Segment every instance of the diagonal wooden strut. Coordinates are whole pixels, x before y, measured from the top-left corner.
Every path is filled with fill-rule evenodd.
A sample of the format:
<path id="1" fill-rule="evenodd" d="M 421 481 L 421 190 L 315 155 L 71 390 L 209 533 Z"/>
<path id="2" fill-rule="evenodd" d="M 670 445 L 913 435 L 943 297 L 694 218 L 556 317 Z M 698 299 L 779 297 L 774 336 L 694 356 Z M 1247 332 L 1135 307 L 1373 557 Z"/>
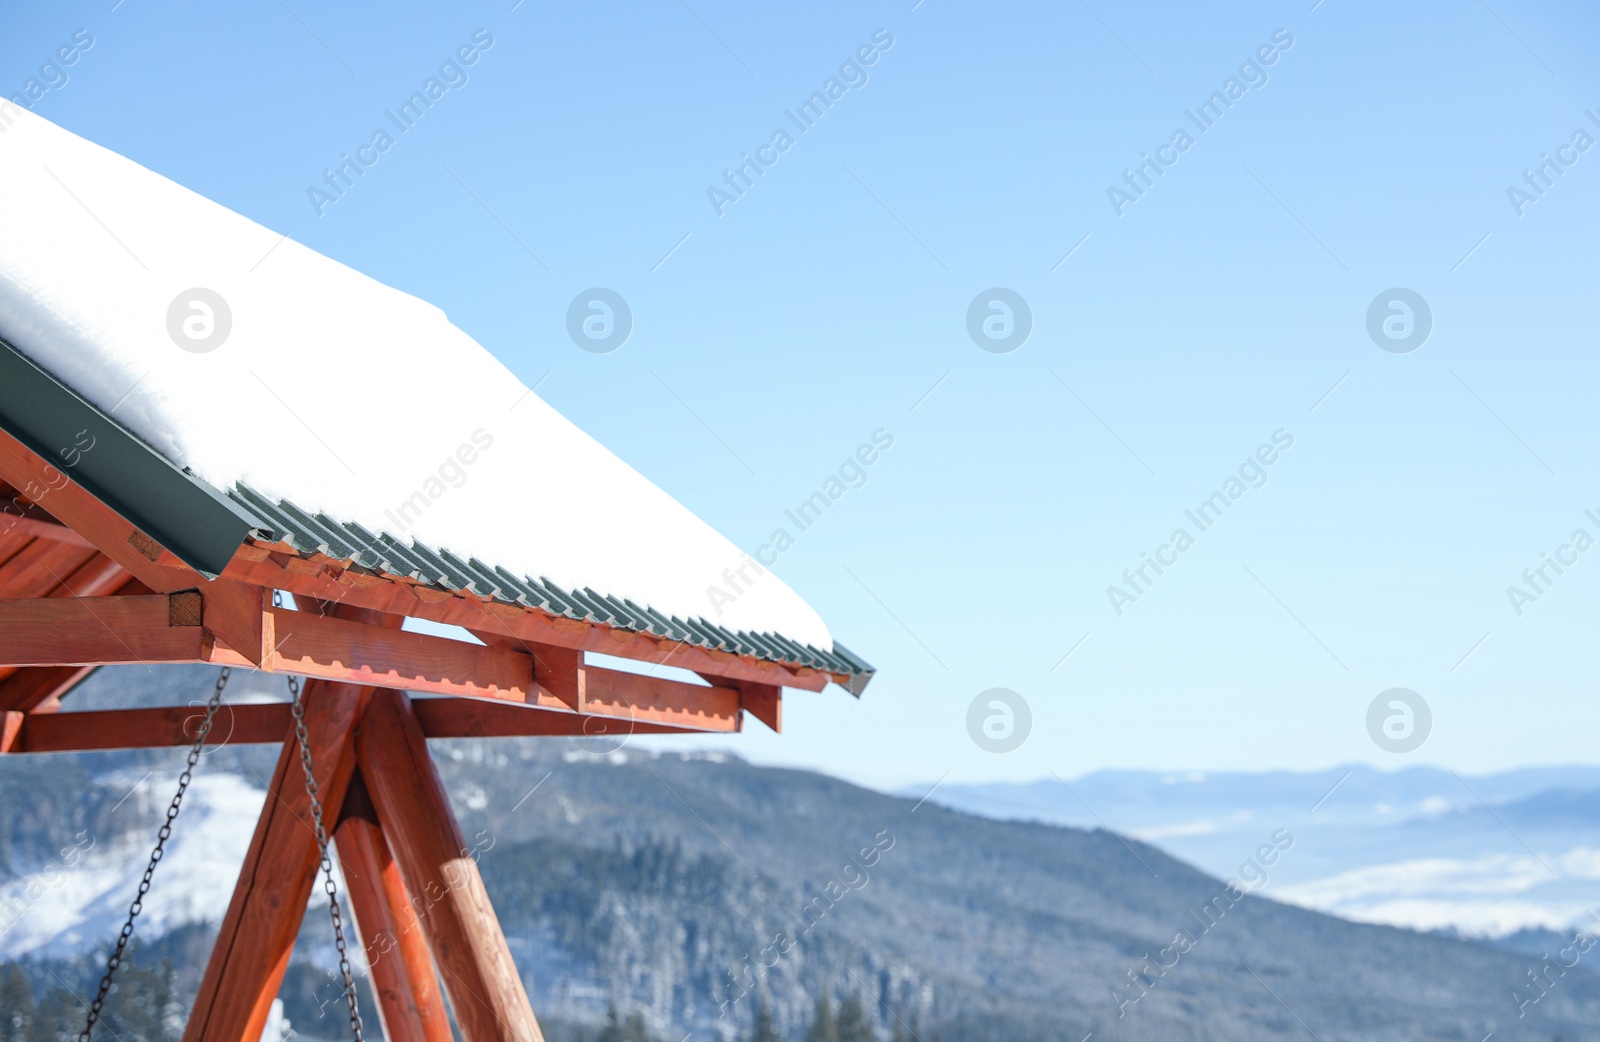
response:
<path id="1" fill-rule="evenodd" d="M 467 1042 L 543 1042 L 543 1038 L 470 850 L 465 841 L 409 700 L 401 691 L 380 689 L 372 695 L 357 739 L 356 752 L 361 771 L 436 960 L 457 1021 Z"/>
<path id="2" fill-rule="evenodd" d="M 267 798 L 184 1033 L 182 1042 L 258 1042 L 282 981 L 320 864 L 298 745 L 292 730 L 287 736 L 268 790 Z M 312 680 L 305 688 L 306 725 L 323 807 L 340 807 L 354 769 L 353 740 L 370 689 Z"/>

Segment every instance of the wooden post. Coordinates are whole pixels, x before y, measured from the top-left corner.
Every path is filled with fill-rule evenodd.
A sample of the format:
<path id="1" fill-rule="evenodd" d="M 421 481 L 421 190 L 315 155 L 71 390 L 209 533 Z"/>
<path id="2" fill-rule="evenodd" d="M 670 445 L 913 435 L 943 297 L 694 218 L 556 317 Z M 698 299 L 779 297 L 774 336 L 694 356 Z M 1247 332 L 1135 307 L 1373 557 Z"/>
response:
<path id="1" fill-rule="evenodd" d="M 356 745 L 360 768 L 435 958 L 455 1015 L 467 1042 L 544 1042 L 472 854 L 467 846 L 407 695 L 395 690 L 378 689 L 368 706 Z"/>
<path id="2" fill-rule="evenodd" d="M 285 740 L 258 824 L 183 1035 L 183 1042 L 258 1042 L 287 966 L 317 873 L 319 861 L 298 744 L 291 729 Z M 331 825 L 354 770 L 353 737 L 370 689 L 351 685 L 311 681 L 304 690 L 306 724 L 324 812 Z"/>
<path id="3" fill-rule="evenodd" d="M 452 1042 L 452 1034 L 431 956 L 421 928 L 359 774 L 353 782 L 335 838 L 352 909 L 357 922 L 388 1042 Z"/>

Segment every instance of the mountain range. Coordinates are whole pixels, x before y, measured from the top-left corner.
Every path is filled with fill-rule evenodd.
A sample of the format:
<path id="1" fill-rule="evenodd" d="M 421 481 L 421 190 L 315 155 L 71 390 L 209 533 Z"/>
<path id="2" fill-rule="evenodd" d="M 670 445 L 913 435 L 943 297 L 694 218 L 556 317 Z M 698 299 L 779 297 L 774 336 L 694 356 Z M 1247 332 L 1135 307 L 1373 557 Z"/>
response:
<path id="1" fill-rule="evenodd" d="M 1354 773 L 1308 819 L 1266 813 L 1321 798 L 1318 787 L 1260 798 L 1213 860 L 1164 850 L 1175 838 L 1036 820 L 1003 820 L 942 805 L 975 795 L 952 786 L 923 803 L 810 772 L 759 767 L 727 755 L 647 752 L 563 739 L 436 741 L 433 747 L 465 832 L 481 846 L 481 870 L 551 1042 L 595 1039 L 609 1007 L 637 1015 L 660 1040 L 748 1038 L 757 1003 L 766 1002 L 784 1039 L 802 1038 L 817 996 L 861 996 L 885 1039 L 899 1026 L 928 1042 L 1190 1039 L 1313 1039 L 1600 1040 L 1600 951 L 1559 968 L 1548 961 L 1571 936 L 1520 934 L 1518 945 L 1354 921 L 1283 900 L 1304 864 L 1331 857 L 1317 816 L 1378 814 L 1335 802 L 1342 792 L 1370 794 Z M 0 907 L 0 944 L 39 1002 L 70 1011 L 93 987 L 183 760 L 181 749 L 0 758 Z M 221 746 L 202 762 L 141 920 L 134 978 L 116 1001 L 171 1024 L 192 992 L 270 776 L 275 748 Z M 283 992 L 286 1015 L 301 1037 L 341 1038 L 325 917 L 311 911 Z M 101 670 L 63 710 L 203 699 L 213 675 L 203 668 Z M 1145 799 L 1168 825 L 1203 820 L 1188 811 L 1221 805 L 1174 782 L 1170 818 L 1144 782 L 1128 788 L 1128 806 Z M 1124 806 L 1084 779 L 1070 787 L 1101 815 L 1121 815 Z M 282 697 L 272 679 L 240 675 L 234 698 Z M 1509 804 L 1547 789 L 1508 782 L 1478 794 Z"/>
<path id="2" fill-rule="evenodd" d="M 1099 772 L 1074 779 L 1048 778 L 1027 784 L 943 785 L 932 791 L 931 802 L 1000 820 L 1035 821 L 1075 827 L 1106 827 L 1146 841 L 1214 875 L 1233 872 L 1266 828 L 1289 827 L 1299 839 L 1294 858 L 1286 858 L 1274 875 L 1274 898 L 1354 920 L 1499 939 L 1526 930 L 1563 930 L 1600 923 L 1600 768 L 1558 765 L 1469 778 L 1448 770 L 1420 766 L 1388 773 L 1354 766 L 1318 772 L 1217 773 Z M 922 785 L 903 792 L 918 798 L 929 790 Z"/>

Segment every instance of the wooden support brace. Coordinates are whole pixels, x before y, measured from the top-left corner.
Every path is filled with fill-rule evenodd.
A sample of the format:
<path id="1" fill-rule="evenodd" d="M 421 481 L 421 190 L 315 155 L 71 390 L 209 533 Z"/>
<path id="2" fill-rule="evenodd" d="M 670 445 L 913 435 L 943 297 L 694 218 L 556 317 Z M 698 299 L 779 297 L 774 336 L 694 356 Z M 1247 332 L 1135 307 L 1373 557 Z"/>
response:
<path id="1" fill-rule="evenodd" d="M 588 665 L 582 650 L 531 642 L 493 632 L 475 630 L 470 632 L 491 647 L 526 650 L 533 658 L 537 697 L 529 701 L 542 706 L 563 705 L 580 713 L 638 723 L 653 723 L 699 730 L 730 731 L 739 730 L 739 682 L 711 674 L 701 674 L 712 688 Z M 771 685 L 750 685 L 757 688 L 781 689 Z"/>
<path id="2" fill-rule="evenodd" d="M 59 699 L 94 671 L 96 666 L 59 666 L 21 669 L 0 683 L 0 709 L 48 712 L 53 711 L 59 704 Z"/>
<path id="3" fill-rule="evenodd" d="M 742 708 L 775 732 L 782 733 L 782 689 L 775 686 L 755 684 L 741 682 L 735 686 L 739 689 Z"/>
<path id="4" fill-rule="evenodd" d="M 540 686 L 554 695 L 574 711 L 581 713 L 586 712 L 587 692 L 586 676 L 587 672 L 583 652 L 573 649 L 542 645 L 533 651 L 536 679 Z"/>
<path id="5" fill-rule="evenodd" d="M 275 617 L 271 612 L 271 590 L 223 579 L 207 582 L 200 590 L 203 601 L 204 627 L 251 665 L 261 667 L 268 665 L 276 647 Z"/>
<path id="6" fill-rule="evenodd" d="M 372 799 L 433 952 L 458 1023 L 467 1042 L 544 1042 L 473 857 L 463 836 L 409 700 L 399 691 L 375 691 L 357 739 L 357 756 Z"/>
<path id="7" fill-rule="evenodd" d="M 9 753 L 15 750 L 20 743 L 21 732 L 25 717 L 24 713 L 17 711 L 2 711 L 0 715 L 0 753 Z"/>

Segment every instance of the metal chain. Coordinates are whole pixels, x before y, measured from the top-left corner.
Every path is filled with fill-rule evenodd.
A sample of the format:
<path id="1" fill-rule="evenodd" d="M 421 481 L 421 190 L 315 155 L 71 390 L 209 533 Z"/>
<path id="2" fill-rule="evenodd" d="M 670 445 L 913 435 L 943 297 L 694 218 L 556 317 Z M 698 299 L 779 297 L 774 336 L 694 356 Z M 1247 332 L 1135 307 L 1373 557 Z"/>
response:
<path id="1" fill-rule="evenodd" d="M 349 1014 L 349 1023 L 355 1042 L 364 1042 L 364 1026 L 359 1007 L 358 996 L 348 953 L 332 863 L 328 850 L 328 838 L 323 819 L 323 810 L 304 718 L 305 711 L 298 677 L 290 675 L 287 679 L 292 699 L 292 712 L 314 830 L 320 856 L 320 869 L 324 877 L 324 890 L 328 897 L 330 915 Z M 274 605 L 281 605 L 281 593 L 274 592 Z"/>
<path id="2" fill-rule="evenodd" d="M 143 911 L 143 901 L 149 891 L 154 871 L 164 855 L 164 845 L 171 835 L 172 827 L 210 732 L 226 686 L 231 675 L 231 668 L 223 666 L 217 679 L 186 761 L 186 767 L 179 777 L 177 790 L 167 810 L 165 820 L 158 832 L 158 838 L 117 941 L 88 1012 L 85 1027 L 78 1035 L 78 1042 L 90 1042 L 93 1030 L 99 1020 L 115 974 L 119 968 L 133 933 L 135 920 Z"/>

